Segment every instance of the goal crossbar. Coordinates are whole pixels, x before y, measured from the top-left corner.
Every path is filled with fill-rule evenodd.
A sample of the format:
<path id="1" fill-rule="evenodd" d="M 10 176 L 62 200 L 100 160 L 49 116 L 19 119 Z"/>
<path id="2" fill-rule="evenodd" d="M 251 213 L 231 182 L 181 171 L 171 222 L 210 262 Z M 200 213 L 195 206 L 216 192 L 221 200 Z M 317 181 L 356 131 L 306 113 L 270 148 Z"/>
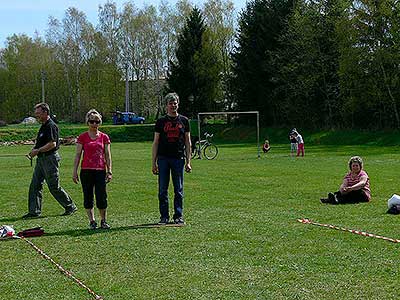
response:
<path id="1" fill-rule="evenodd" d="M 202 112 L 198 113 L 198 133 L 200 138 L 201 136 L 200 116 L 205 115 L 229 115 L 248 114 L 256 114 L 257 126 L 257 157 L 260 158 L 260 140 L 259 136 L 260 132 L 259 127 L 259 111 L 241 111 L 237 112 Z"/>

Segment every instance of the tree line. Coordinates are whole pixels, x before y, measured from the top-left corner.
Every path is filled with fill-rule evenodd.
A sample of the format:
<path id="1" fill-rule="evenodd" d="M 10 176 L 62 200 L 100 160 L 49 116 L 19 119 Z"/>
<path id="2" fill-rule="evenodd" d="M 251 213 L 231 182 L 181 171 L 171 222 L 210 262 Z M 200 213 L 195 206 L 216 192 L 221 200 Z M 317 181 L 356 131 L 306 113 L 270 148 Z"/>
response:
<path id="1" fill-rule="evenodd" d="M 91 24 L 84 13 L 73 7 L 67 9 L 61 21 L 49 16 L 48 28 L 44 37 L 38 35 L 33 38 L 23 35 L 13 35 L 7 38 L 6 47 L 0 50 L 0 119 L 10 122 L 31 114 L 33 105 L 43 98 L 50 104 L 59 119 L 71 121 L 81 121 L 85 111 L 94 106 L 108 117 L 112 111 L 125 109 L 125 102 L 129 105 L 128 109 L 152 119 L 163 113 L 162 97 L 167 91 L 167 79 L 173 64 L 176 60 L 177 41 L 194 6 L 186 0 L 180 0 L 173 6 L 163 1 L 159 7 L 149 6 L 139 9 L 130 1 L 119 10 L 114 2 L 108 2 L 98 8 L 98 25 Z M 216 55 L 223 56 L 233 42 L 234 36 L 235 9 L 232 2 L 223 0 L 209 0 L 203 4 L 201 16 L 209 26 L 210 42 Z"/>
<path id="2" fill-rule="evenodd" d="M 163 113 L 162 95 L 175 90 L 180 96 L 182 113 L 194 118 L 198 112 L 213 111 L 236 111 L 259 110 L 262 122 L 268 126 L 282 126 L 306 128 L 400 128 L 399 108 L 400 26 L 399 1 L 393 0 L 252 0 L 238 13 L 230 0 L 209 0 L 201 7 L 196 7 L 186 0 L 180 0 L 174 7 L 163 1 L 159 7 L 149 6 L 139 9 L 131 3 L 125 4 L 119 12 L 113 1 L 99 7 L 97 26 L 91 25 L 84 13 L 74 8 L 68 8 L 62 21 L 50 17 L 46 36 L 31 38 L 24 35 L 13 35 L 7 39 L 6 47 L 0 50 L 0 119 L 10 122 L 31 113 L 33 104 L 41 100 L 43 89 L 45 99 L 57 113 L 59 118 L 70 121 L 80 121 L 86 110 L 94 106 L 106 116 L 118 109 L 123 111 L 126 101 L 129 109 L 152 119 Z"/>
<path id="3" fill-rule="evenodd" d="M 235 102 L 241 110 L 255 108 L 259 109 L 266 124 L 314 128 L 339 128 L 398 129 L 400 125 L 399 121 L 400 87 L 399 83 L 400 65 L 400 30 L 400 2 L 395 0 L 272 0 L 250 1 L 239 20 L 238 46 L 233 54 L 233 83 Z"/>

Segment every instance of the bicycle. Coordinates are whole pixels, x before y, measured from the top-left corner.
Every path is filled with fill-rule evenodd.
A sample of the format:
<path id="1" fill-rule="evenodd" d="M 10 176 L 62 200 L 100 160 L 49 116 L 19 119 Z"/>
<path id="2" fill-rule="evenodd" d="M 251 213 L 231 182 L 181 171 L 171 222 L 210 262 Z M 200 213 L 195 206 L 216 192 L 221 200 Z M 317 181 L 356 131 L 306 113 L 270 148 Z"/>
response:
<path id="1" fill-rule="evenodd" d="M 192 150 L 192 154 L 191 156 L 193 160 L 197 155 L 200 160 L 201 156 L 201 152 L 208 160 L 210 160 L 214 159 L 217 155 L 218 153 L 218 149 L 216 145 L 211 142 L 211 138 L 213 137 L 213 134 L 204 133 L 206 139 L 195 142 L 195 146 Z"/>

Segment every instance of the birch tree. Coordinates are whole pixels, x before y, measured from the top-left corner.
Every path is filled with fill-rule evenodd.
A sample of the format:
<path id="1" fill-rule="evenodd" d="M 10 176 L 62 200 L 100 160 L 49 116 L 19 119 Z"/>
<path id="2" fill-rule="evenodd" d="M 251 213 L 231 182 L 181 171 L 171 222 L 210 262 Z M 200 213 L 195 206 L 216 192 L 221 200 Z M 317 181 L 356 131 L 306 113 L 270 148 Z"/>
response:
<path id="1" fill-rule="evenodd" d="M 89 59 L 93 53 L 93 49 L 91 46 L 94 29 L 92 25 L 88 22 L 84 13 L 72 7 L 67 9 L 65 16 L 61 22 L 56 19 L 51 17 L 49 21 L 49 28 L 47 32 L 47 39 L 50 45 L 52 45 L 56 51 L 57 58 L 63 66 L 66 81 L 68 85 L 69 102 L 69 106 L 65 107 L 70 113 L 70 119 L 73 121 L 81 120 L 82 112 L 80 112 L 81 104 L 81 72 L 84 65 Z"/>

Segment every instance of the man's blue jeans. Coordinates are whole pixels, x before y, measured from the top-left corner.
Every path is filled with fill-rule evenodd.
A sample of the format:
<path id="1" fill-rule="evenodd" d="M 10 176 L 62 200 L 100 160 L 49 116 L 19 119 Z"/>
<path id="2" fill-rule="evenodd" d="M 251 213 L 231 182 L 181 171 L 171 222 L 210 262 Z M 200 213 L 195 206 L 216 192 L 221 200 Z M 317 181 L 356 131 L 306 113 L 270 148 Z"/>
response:
<path id="1" fill-rule="evenodd" d="M 159 157 L 158 160 L 158 164 L 159 174 L 158 178 L 159 188 L 159 206 L 160 214 L 161 218 L 165 218 L 169 219 L 169 207 L 168 188 L 170 180 L 170 174 L 173 182 L 174 190 L 174 212 L 173 219 L 179 218 L 183 216 L 183 176 L 185 160 L 173 158 Z"/>

